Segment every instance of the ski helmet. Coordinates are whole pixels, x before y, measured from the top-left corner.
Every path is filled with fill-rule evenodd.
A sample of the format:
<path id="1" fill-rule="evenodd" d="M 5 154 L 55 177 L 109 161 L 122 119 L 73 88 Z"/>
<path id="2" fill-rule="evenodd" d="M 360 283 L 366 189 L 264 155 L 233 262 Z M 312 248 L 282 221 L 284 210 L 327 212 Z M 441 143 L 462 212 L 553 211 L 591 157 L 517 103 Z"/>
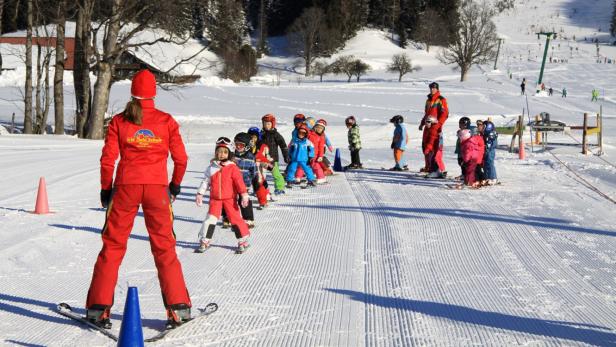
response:
<path id="1" fill-rule="evenodd" d="M 234 149 L 230 139 L 226 137 L 219 137 L 216 142 L 215 151 L 215 152 L 220 148 L 225 148 L 227 149 L 229 154 L 227 160 L 232 160 L 233 158 L 233 151 Z"/>
<path id="2" fill-rule="evenodd" d="M 437 82 L 433 82 L 429 84 L 429 88 L 431 89 L 434 88 L 438 90 L 439 90 L 439 84 Z"/>
<path id="3" fill-rule="evenodd" d="M 300 123 L 305 121 L 306 118 L 304 114 L 299 113 L 295 115 L 293 119 L 294 124 Z"/>
<path id="4" fill-rule="evenodd" d="M 276 128 L 276 117 L 272 114 L 267 114 L 262 117 L 262 122 L 271 122 L 272 124 L 272 128 Z"/>
<path id="5" fill-rule="evenodd" d="M 250 127 L 247 132 L 250 136 L 258 136 L 256 137 L 260 140 L 261 139 L 261 135 L 260 130 L 258 127 Z"/>
<path id="6" fill-rule="evenodd" d="M 306 125 L 308 129 L 312 129 L 316 123 L 316 119 L 312 117 L 307 117 L 305 120 L 305 125 Z"/>
<path id="7" fill-rule="evenodd" d="M 250 145 L 250 136 L 248 133 L 240 132 L 234 137 L 234 141 L 236 149 L 238 152 L 242 153 L 249 149 Z M 242 149 L 238 148 L 238 144 L 242 144 L 244 145 Z"/>
<path id="8" fill-rule="evenodd" d="M 495 129 L 495 125 L 490 121 L 486 121 L 482 124 L 484 124 L 484 132 L 489 133 L 493 132 Z"/>
<path id="9" fill-rule="evenodd" d="M 471 137 L 471 133 L 469 129 L 463 129 L 458 131 L 458 138 L 459 138 L 461 142 L 466 140 L 470 138 Z"/>
<path id="10" fill-rule="evenodd" d="M 351 125 L 351 126 L 355 124 L 356 124 L 356 120 L 354 116 L 348 116 L 345 120 L 345 125 Z"/>
<path id="11" fill-rule="evenodd" d="M 461 117 L 459 121 L 459 127 L 462 129 L 469 129 L 471 124 L 470 118 L 468 117 Z"/>
<path id="12" fill-rule="evenodd" d="M 404 122 L 403 116 L 399 115 L 396 115 L 390 119 L 390 122 L 396 124 L 400 124 Z"/>

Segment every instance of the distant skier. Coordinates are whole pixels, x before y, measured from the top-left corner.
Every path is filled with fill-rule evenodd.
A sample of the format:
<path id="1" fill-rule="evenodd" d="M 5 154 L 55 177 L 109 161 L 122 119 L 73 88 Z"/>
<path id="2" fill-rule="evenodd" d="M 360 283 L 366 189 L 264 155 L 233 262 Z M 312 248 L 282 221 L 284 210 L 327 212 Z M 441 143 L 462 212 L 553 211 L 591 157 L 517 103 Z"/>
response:
<path id="1" fill-rule="evenodd" d="M 391 146 L 393 153 L 395 164 L 390 170 L 395 171 L 399 171 L 408 170 L 408 167 L 404 158 L 404 153 L 406 149 L 408 142 L 408 134 L 405 125 L 403 124 L 404 120 L 402 115 L 396 115 L 389 120 L 395 125 L 395 129 L 393 135 Z"/>
<path id="2" fill-rule="evenodd" d="M 349 149 L 351 153 L 351 164 L 346 166 L 345 169 L 358 169 L 363 168 L 360 158 L 359 153 L 361 149 L 361 143 L 359 127 L 354 116 L 350 116 L 345 119 L 345 124 L 348 130 L 348 137 Z"/>
<path id="3" fill-rule="evenodd" d="M 231 150 L 231 140 L 225 137 L 221 137 L 216 141 L 215 156 L 205 171 L 204 176 L 196 195 L 195 201 L 198 206 L 202 206 L 204 196 L 208 190 L 210 191 L 209 208 L 207 217 L 203 222 L 198 235 L 200 244 L 195 252 L 200 253 L 205 252 L 210 246 L 217 222 L 220 219 L 223 207 L 227 214 L 238 242 L 237 252 L 242 253 L 249 247 L 248 238 L 250 234 L 248 226 L 241 215 L 238 203 L 238 195 L 242 207 L 246 208 L 249 203 L 249 198 L 241 171 L 234 162 Z"/>
<path id="4" fill-rule="evenodd" d="M 176 241 L 173 232 L 173 215 L 171 203 L 181 191 L 180 185 L 186 170 L 188 157 L 179 130 L 179 126 L 172 116 L 155 108 L 156 84 L 155 76 L 149 70 L 141 70 L 132 78 L 131 99 L 123 112 L 113 117 L 108 127 L 101 158 L 101 205 L 107 209 L 105 225 L 101 233 L 103 245 L 94 268 L 86 305 L 86 318 L 95 324 L 105 328 L 111 328 L 110 310 L 114 302 L 114 294 L 120 265 L 127 249 L 127 241 L 133 227 L 133 221 L 141 205 L 157 270 L 164 303 L 167 312 L 168 324 L 177 325 L 191 318 L 191 302 L 185 283 L 181 266 L 175 251 Z M 167 161 L 170 153 L 174 164 L 172 179 L 168 182 Z M 116 169 L 115 163 L 119 155 L 120 159 Z M 114 169 L 117 173 L 114 182 Z"/>
<path id="5" fill-rule="evenodd" d="M 563 87 L 562 92 L 562 96 L 560 97 L 565 98 L 567 97 L 567 91 L 566 87 Z"/>
<path id="6" fill-rule="evenodd" d="M 425 106 L 425 113 L 418 130 L 423 130 L 422 147 L 423 153 L 425 157 L 425 167 L 421 171 L 428 172 L 427 178 L 442 178 L 445 174 L 445 166 L 442 157 L 443 144 L 442 129 L 448 117 L 449 112 L 446 99 L 440 93 L 438 83 L 434 82 L 429 84 L 430 91 Z"/>
<path id="7" fill-rule="evenodd" d="M 553 89 L 551 86 L 548 90 L 548 95 L 551 96 L 553 95 Z"/>
<path id="8" fill-rule="evenodd" d="M 521 91 L 521 95 L 525 95 L 526 80 L 524 77 L 520 85 Z"/>
<path id="9" fill-rule="evenodd" d="M 599 90 L 595 88 L 594 87 L 591 93 L 592 95 L 591 102 L 596 101 L 598 101 L 599 94 Z"/>

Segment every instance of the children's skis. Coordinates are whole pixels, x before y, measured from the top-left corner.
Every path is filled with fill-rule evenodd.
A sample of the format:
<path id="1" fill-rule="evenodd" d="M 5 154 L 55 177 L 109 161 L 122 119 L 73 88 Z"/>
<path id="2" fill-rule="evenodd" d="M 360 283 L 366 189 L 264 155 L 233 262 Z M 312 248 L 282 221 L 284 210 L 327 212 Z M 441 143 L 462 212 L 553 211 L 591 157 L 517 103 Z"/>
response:
<path id="1" fill-rule="evenodd" d="M 218 305 L 215 303 L 209 303 L 203 308 L 199 308 L 199 313 L 188 321 L 187 321 L 176 327 L 171 329 L 167 329 L 162 331 L 158 334 L 152 337 L 148 338 L 143 341 L 148 342 L 153 342 L 161 340 L 165 338 L 168 333 L 181 329 L 195 321 L 208 316 L 218 310 Z"/>
<path id="2" fill-rule="evenodd" d="M 95 330 L 101 333 L 115 341 L 118 341 L 118 337 L 110 331 L 91 322 L 83 316 L 76 313 L 72 310 L 71 306 L 65 303 L 59 303 L 56 308 L 56 312 L 66 317 L 70 318 Z"/>

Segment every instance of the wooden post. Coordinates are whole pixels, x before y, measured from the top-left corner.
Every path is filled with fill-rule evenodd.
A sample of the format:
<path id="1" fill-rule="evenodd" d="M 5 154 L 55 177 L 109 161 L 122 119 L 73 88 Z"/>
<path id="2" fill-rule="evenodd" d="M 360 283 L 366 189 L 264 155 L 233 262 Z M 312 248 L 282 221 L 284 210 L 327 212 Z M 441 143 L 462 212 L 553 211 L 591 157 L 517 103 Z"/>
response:
<path id="1" fill-rule="evenodd" d="M 535 144 L 537 144 L 537 145 L 541 143 L 542 133 L 543 132 L 535 130 Z M 539 123 L 540 119 L 540 116 L 538 115 L 536 115 L 535 118 L 536 123 Z"/>
<path id="2" fill-rule="evenodd" d="M 519 116 L 518 121 L 518 134 L 519 140 L 518 138 L 519 143 L 518 144 L 519 152 L 522 151 L 521 147 L 524 146 L 523 141 L 523 116 Z"/>
<path id="3" fill-rule="evenodd" d="M 603 139 L 602 114 L 602 105 L 600 105 L 600 111 L 598 115 L 598 123 L 599 130 L 597 135 L 598 137 L 598 141 L 599 151 L 598 155 L 602 155 L 604 154 L 603 149 Z"/>
<path id="4" fill-rule="evenodd" d="M 518 133 L 518 123 L 516 122 L 512 136 L 509 152 L 513 154 L 515 142 L 515 139 Z"/>
<path id="5" fill-rule="evenodd" d="M 587 154 L 587 141 L 588 121 L 588 114 L 586 113 L 584 113 L 583 125 L 583 129 L 582 150 L 582 154 Z"/>
<path id="6" fill-rule="evenodd" d="M 11 134 L 14 133 L 15 127 L 15 114 L 13 111 L 12 115 L 11 128 L 10 132 Z"/>

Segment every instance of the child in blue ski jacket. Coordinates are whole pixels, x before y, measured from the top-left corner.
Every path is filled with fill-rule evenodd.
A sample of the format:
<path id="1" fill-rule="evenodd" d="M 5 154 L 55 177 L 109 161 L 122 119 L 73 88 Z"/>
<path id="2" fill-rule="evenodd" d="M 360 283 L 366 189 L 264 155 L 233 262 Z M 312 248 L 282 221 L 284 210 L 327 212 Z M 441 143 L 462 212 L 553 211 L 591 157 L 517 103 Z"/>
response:
<path id="1" fill-rule="evenodd" d="M 404 151 L 406 150 L 408 141 L 408 134 L 406 129 L 403 123 L 403 117 L 400 115 L 396 115 L 390 119 L 390 122 L 394 124 L 395 128 L 392 140 L 391 148 L 393 151 L 395 163 L 395 166 L 389 170 L 396 171 L 408 170 L 408 167 L 404 158 Z"/>
<path id="2" fill-rule="evenodd" d="M 297 171 L 299 165 L 304 171 L 308 181 L 308 185 L 314 186 L 315 177 L 311 167 L 310 166 L 310 161 L 314 158 L 315 152 L 314 145 L 307 139 L 308 129 L 305 125 L 301 125 L 297 130 L 297 138 L 292 140 L 289 150 L 290 163 L 287 168 L 287 178 L 286 176 L 287 183 L 286 188 L 292 188 L 292 183 L 295 179 L 296 169 Z"/>
<path id="3" fill-rule="evenodd" d="M 490 121 L 485 121 L 484 123 L 483 136 L 485 144 L 484 164 L 484 168 L 485 180 L 481 183 L 484 185 L 493 185 L 498 183 L 495 165 L 495 153 L 497 145 L 498 145 L 497 140 L 498 135 L 495 129 L 494 124 Z"/>

